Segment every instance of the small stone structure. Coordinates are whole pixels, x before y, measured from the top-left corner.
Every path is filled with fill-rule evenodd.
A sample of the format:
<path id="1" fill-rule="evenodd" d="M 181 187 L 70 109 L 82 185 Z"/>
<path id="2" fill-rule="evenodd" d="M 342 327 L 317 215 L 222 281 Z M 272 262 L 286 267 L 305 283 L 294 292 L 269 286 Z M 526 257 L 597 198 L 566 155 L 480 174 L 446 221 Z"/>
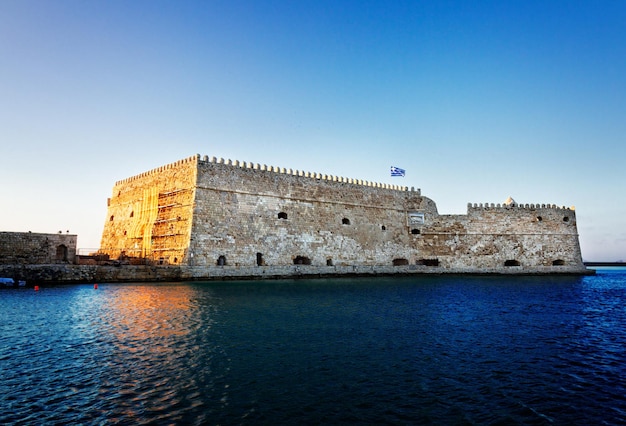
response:
<path id="1" fill-rule="evenodd" d="M 443 215 L 438 213 L 436 204 L 417 189 L 251 163 L 204 157 L 196 155 L 117 182 L 109 201 L 100 251 L 111 258 L 125 261 L 149 260 L 154 265 L 177 265 L 184 271 L 193 268 L 196 279 L 199 270 L 225 270 L 224 275 L 240 276 L 243 270 L 261 270 L 269 275 L 288 267 L 328 274 L 371 268 L 385 271 L 455 273 L 585 273 L 579 243 L 574 209 L 543 204 L 517 204 L 511 199 L 502 204 L 468 204 L 466 215 Z"/>
<path id="2" fill-rule="evenodd" d="M 43 233 L 19 232 L 0 232 L 0 265 L 34 265 L 57 264 L 74 264 L 76 257 L 76 249 L 77 235 L 66 233 L 51 234 Z"/>

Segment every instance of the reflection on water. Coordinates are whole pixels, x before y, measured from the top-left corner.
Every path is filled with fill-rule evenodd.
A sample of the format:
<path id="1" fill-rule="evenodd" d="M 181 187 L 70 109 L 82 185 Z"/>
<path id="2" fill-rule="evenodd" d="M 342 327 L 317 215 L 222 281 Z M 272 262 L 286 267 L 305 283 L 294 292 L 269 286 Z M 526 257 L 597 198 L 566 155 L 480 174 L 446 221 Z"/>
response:
<path id="1" fill-rule="evenodd" d="M 625 357 L 626 337 L 626 273 L 600 273 L 593 277 L 431 277 L 174 284 L 141 284 L 55 287 L 36 292 L 20 289 L 0 291 L 0 423 L 19 424 L 166 424 L 339 424 L 343 423 L 442 424 L 616 424 L 626 421 Z"/>

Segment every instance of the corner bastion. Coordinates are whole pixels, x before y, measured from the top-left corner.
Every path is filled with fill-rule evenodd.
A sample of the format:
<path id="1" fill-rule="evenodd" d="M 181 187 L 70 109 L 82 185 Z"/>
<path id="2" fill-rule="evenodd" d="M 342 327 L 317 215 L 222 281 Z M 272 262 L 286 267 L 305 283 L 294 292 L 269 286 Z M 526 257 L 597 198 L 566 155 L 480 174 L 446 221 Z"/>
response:
<path id="1" fill-rule="evenodd" d="M 123 263 L 160 265 L 179 268 L 183 275 L 192 278 L 295 275 L 308 274 L 381 273 L 504 273 L 512 274 L 585 273 L 579 243 L 574 209 L 547 204 L 518 204 L 512 201 L 502 204 L 468 204 L 466 215 L 439 214 L 435 201 L 422 195 L 419 189 L 265 165 L 195 155 L 115 183 L 108 205 L 100 252 Z"/>

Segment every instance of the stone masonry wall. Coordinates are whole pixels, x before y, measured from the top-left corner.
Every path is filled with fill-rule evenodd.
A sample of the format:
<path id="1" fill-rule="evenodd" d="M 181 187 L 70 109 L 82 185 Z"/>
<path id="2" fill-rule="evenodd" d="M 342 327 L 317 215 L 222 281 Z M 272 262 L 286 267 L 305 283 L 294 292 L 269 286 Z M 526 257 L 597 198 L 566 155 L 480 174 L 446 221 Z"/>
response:
<path id="1" fill-rule="evenodd" d="M 114 258 L 149 258 L 159 263 L 180 264 L 184 257 L 190 240 L 196 171 L 196 157 L 191 157 L 118 182 L 114 185 L 112 197 L 108 201 L 107 216 L 102 237 L 100 251 Z"/>
<path id="2" fill-rule="evenodd" d="M 579 243 L 574 209 L 542 205 L 481 206 L 469 205 L 467 215 L 441 215 L 428 226 L 423 226 L 415 237 L 415 243 L 424 255 L 438 259 L 441 267 L 448 268 L 470 267 L 477 268 L 514 268 L 524 269 L 542 267 L 549 267 L 565 270 L 577 270 L 584 269 Z"/>
<path id="3" fill-rule="evenodd" d="M 436 204 L 416 191 L 396 187 L 392 188 L 348 179 L 274 168 L 242 163 L 234 164 L 205 159 L 199 162 L 193 230 L 188 264 L 209 266 L 220 264 L 240 266 L 289 265 L 296 263 L 330 266 L 335 265 L 391 265 L 396 256 L 409 256 L 411 252 L 407 220 L 407 211 L 427 212 L 428 217 L 436 214 Z"/>
<path id="4" fill-rule="evenodd" d="M 0 232 L 0 264 L 15 264 L 19 265 L 34 264 L 44 264 L 75 263 L 77 235 L 73 234 L 53 234 L 22 232 Z"/>
<path id="5" fill-rule="evenodd" d="M 580 250 L 574 210 L 550 205 L 469 205 L 466 215 L 440 215 L 434 202 L 414 189 L 249 163 L 203 157 L 197 155 L 116 183 L 110 200 L 101 249 L 112 257 L 149 258 L 164 264 L 184 265 L 195 270 L 222 268 L 226 271 L 293 267 L 342 270 L 346 268 L 415 268 L 429 272 L 576 273 L 585 271 Z"/>

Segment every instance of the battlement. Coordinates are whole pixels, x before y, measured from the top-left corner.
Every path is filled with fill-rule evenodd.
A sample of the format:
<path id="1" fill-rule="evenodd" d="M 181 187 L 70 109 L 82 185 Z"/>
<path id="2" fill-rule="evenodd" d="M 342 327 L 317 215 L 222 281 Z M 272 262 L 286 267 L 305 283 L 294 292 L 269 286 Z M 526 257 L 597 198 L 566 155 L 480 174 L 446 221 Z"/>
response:
<path id="1" fill-rule="evenodd" d="M 417 192 L 419 196 L 422 191 L 418 188 L 389 184 L 325 174 L 291 169 L 263 164 L 228 159 L 205 156 L 198 154 L 186 158 L 116 182 L 116 186 L 126 184 L 135 180 L 144 178 L 151 175 L 160 174 L 167 170 L 187 165 L 193 165 L 199 162 L 218 164 L 240 168 L 269 172 L 286 175 L 290 175 L 319 180 L 371 187 L 406 192 Z"/>
<path id="2" fill-rule="evenodd" d="M 543 209 L 566 210 L 570 211 L 574 211 L 575 207 L 571 207 L 559 206 L 552 204 L 521 204 L 513 203 L 509 204 L 491 203 L 468 203 L 467 206 L 468 211 L 471 210 L 494 210 L 498 209 L 504 211 L 508 211 L 517 209 L 520 210 L 524 209 L 528 210 Z"/>
<path id="3" fill-rule="evenodd" d="M 159 174 L 166 170 L 176 168 L 185 165 L 190 164 L 192 165 L 197 163 L 199 155 L 195 155 L 162 166 L 139 174 L 134 176 L 117 181 L 115 183 L 116 186 L 126 184 L 136 180 L 144 178 L 153 175 Z"/>

